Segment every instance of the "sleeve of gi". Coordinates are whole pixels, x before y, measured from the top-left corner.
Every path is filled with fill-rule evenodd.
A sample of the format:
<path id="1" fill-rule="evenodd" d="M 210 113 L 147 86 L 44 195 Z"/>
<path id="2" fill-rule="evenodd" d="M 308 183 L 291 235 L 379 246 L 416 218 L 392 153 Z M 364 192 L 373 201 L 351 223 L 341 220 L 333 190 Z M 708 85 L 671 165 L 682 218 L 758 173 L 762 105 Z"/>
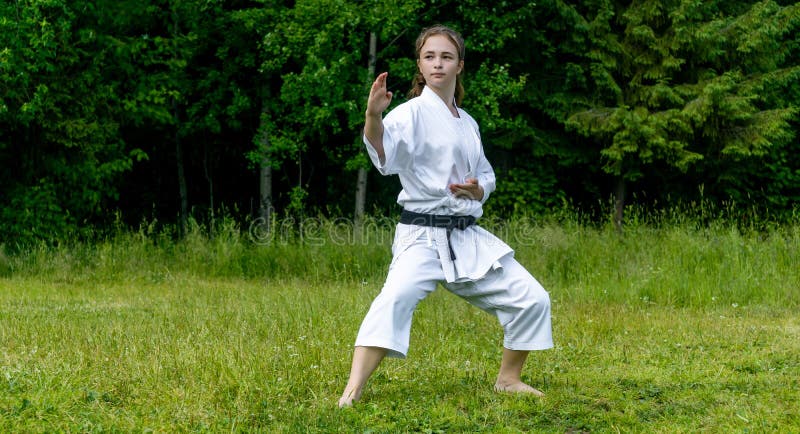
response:
<path id="1" fill-rule="evenodd" d="M 410 168 L 413 160 L 414 128 L 414 120 L 411 111 L 407 105 L 400 105 L 383 118 L 383 145 L 385 157 L 382 165 L 377 152 L 364 135 L 363 140 L 373 164 L 379 171 L 383 175 L 397 174 Z"/>
<path id="2" fill-rule="evenodd" d="M 484 194 L 481 203 L 485 203 L 490 195 L 496 188 L 496 178 L 492 167 L 485 155 L 482 143 L 479 144 L 480 153 L 477 166 L 475 172 L 475 176 L 479 184 L 484 189 Z M 477 132 L 477 123 L 475 126 Z"/>

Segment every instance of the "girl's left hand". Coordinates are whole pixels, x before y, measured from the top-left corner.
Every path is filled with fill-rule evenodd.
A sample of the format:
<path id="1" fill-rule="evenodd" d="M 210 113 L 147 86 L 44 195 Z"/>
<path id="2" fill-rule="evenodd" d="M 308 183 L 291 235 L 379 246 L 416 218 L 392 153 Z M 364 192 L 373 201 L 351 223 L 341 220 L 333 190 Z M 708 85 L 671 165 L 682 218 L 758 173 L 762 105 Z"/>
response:
<path id="1" fill-rule="evenodd" d="M 478 184 L 478 180 L 474 178 L 467 178 L 465 184 L 450 184 L 448 187 L 455 197 L 460 198 L 465 198 L 475 200 L 482 200 L 484 193 L 483 188 Z"/>

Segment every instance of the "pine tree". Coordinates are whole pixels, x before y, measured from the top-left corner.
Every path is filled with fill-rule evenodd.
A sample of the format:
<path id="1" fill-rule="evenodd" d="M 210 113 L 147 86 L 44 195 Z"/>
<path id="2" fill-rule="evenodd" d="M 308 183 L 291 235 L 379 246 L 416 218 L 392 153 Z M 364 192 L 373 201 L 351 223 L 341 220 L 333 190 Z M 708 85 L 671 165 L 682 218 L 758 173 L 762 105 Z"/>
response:
<path id="1" fill-rule="evenodd" d="M 658 162 L 683 172 L 702 162 L 710 160 L 734 161 L 761 157 L 791 137 L 790 120 L 795 113 L 792 107 L 771 104 L 763 96 L 767 91 L 787 85 L 800 76 L 800 67 L 786 64 L 787 49 L 783 41 L 800 25 L 800 5 L 782 7 L 770 0 L 752 4 L 685 0 L 646 0 L 630 2 L 601 1 L 587 4 L 586 10 L 575 10 L 581 18 L 581 26 L 576 29 L 584 39 L 584 53 L 568 53 L 580 59 L 573 64 L 585 85 L 575 93 L 583 95 L 572 100 L 566 126 L 597 142 L 604 162 L 604 170 L 617 178 L 615 222 L 621 226 L 626 182 L 642 178 L 650 165 Z"/>

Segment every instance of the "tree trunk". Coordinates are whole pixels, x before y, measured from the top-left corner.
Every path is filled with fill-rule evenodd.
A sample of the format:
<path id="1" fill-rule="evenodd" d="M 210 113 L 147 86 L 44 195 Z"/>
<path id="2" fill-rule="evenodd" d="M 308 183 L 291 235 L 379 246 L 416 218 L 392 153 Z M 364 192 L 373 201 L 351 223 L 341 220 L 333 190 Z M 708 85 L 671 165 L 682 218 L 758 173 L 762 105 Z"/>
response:
<path id="1" fill-rule="evenodd" d="M 619 175 L 616 181 L 615 192 L 615 207 L 614 222 L 616 230 L 621 233 L 622 232 L 624 212 L 625 200 L 626 186 L 625 181 L 623 175 Z"/>
<path id="2" fill-rule="evenodd" d="M 362 223 L 365 211 L 366 188 L 367 182 L 367 169 L 362 167 L 358 171 L 355 206 L 355 223 L 358 227 Z"/>
<path id="3" fill-rule="evenodd" d="M 363 220 L 365 209 L 366 192 L 367 182 L 367 168 L 360 167 L 358 171 L 355 202 L 355 214 L 354 218 L 356 226 L 360 226 Z M 368 76 L 370 81 L 374 79 L 375 72 L 376 56 L 377 36 L 375 32 L 370 32 L 368 70 Z"/>
<path id="4" fill-rule="evenodd" d="M 175 146 L 177 169 L 177 174 L 179 190 L 180 206 L 179 218 L 180 228 L 180 236 L 186 235 L 188 228 L 188 201 L 187 184 L 185 176 L 182 145 L 180 137 L 179 128 L 180 124 L 179 119 L 179 115 L 176 101 L 173 101 L 173 106 L 175 121 Z"/>
<path id="5" fill-rule="evenodd" d="M 214 197 L 213 182 L 208 165 L 208 161 L 209 147 L 207 141 L 204 145 L 204 157 L 203 162 L 204 170 L 204 174 L 208 184 L 209 192 L 209 201 L 210 219 L 209 236 L 213 238 L 215 233 L 215 212 Z"/>
<path id="6" fill-rule="evenodd" d="M 266 102 L 264 102 L 260 121 L 259 130 L 258 144 L 261 155 L 259 179 L 259 193 L 260 197 L 259 208 L 259 218 L 263 219 L 267 229 L 269 229 L 271 223 L 273 210 L 272 199 L 272 168 L 269 156 L 269 138 L 267 132 L 267 121 L 268 117 L 266 109 Z"/>
<path id="7" fill-rule="evenodd" d="M 188 198 L 187 185 L 185 176 L 182 145 L 180 135 L 180 122 L 178 104 L 177 100 L 173 97 L 172 101 L 175 126 L 175 144 L 178 182 L 179 186 L 180 210 L 179 218 L 180 228 L 180 236 L 185 236 L 188 229 Z M 176 39 L 179 33 L 177 11 L 174 4 L 171 7 L 171 13 L 173 22 L 172 37 Z M 175 59 L 179 58 L 176 51 L 173 55 Z"/>
<path id="8" fill-rule="evenodd" d="M 268 156 L 263 156 L 261 161 L 260 176 L 260 200 L 259 217 L 264 218 L 268 223 L 271 219 L 273 210 L 272 201 L 272 168 Z"/>

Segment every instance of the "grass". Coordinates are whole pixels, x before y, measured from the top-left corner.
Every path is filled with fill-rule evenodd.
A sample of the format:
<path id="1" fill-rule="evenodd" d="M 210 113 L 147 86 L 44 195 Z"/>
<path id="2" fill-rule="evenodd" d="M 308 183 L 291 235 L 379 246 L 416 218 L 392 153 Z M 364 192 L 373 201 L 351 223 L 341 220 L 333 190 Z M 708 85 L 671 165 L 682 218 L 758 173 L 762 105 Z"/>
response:
<path id="1" fill-rule="evenodd" d="M 5 258 L 9 271 L 0 281 L 0 432 L 106 431 L 423 432 L 797 432 L 800 428 L 796 405 L 800 400 L 800 293 L 800 229 L 790 226 L 747 232 L 724 225 L 636 225 L 620 236 L 611 229 L 566 221 L 533 223 L 516 221 L 492 228 L 517 249 L 517 256 L 550 291 L 553 302 L 555 349 L 531 354 L 525 378 L 548 393 L 545 399 L 498 394 L 491 391 L 500 356 L 501 332 L 495 320 L 441 289 L 421 304 L 415 316 L 409 359 L 386 361 L 371 380 L 361 403 L 344 411 L 334 408 L 347 376 L 353 342 L 359 323 L 380 287 L 389 257 L 391 227 L 377 225 L 367 241 L 330 234 L 349 229 L 326 221 L 305 235 L 263 245 L 247 240 L 246 231 L 231 224 L 208 239 L 197 229 L 180 243 L 147 228 L 94 243 L 35 249 Z"/>

